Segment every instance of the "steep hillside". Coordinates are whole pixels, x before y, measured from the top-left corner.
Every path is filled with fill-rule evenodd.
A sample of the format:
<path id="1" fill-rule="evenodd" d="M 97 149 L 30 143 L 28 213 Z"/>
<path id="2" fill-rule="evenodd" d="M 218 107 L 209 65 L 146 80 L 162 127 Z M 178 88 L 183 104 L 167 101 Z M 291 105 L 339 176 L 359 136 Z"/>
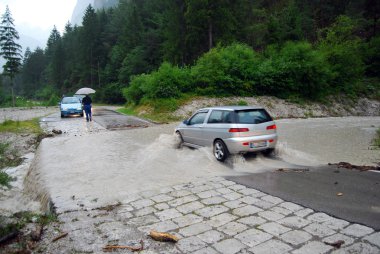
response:
<path id="1" fill-rule="evenodd" d="M 108 8 L 113 7 L 117 5 L 119 1 L 117 0 L 77 0 L 77 3 L 74 10 L 72 15 L 71 22 L 74 25 L 81 25 L 83 15 L 86 9 L 90 4 L 96 9 Z"/>

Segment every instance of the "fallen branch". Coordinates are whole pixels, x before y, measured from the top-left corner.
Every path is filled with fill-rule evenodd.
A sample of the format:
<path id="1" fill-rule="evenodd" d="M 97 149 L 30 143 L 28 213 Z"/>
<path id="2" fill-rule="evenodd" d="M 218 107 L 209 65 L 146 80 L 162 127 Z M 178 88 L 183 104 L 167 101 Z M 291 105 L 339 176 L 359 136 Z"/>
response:
<path id="1" fill-rule="evenodd" d="M 159 232 L 151 230 L 149 236 L 152 238 L 157 241 L 166 242 L 176 242 L 180 239 L 179 238 L 171 234 L 167 233 Z"/>
<path id="2" fill-rule="evenodd" d="M 64 233 L 56 237 L 51 241 L 54 242 L 58 240 L 67 236 L 68 234 L 69 233 Z"/>
<path id="3" fill-rule="evenodd" d="M 140 242 L 141 246 L 139 247 L 130 246 L 116 245 L 107 245 L 104 247 L 103 248 L 104 251 L 112 251 L 118 249 L 126 249 L 130 250 L 134 252 L 136 251 L 140 251 L 144 250 L 144 245 L 142 239 Z"/>

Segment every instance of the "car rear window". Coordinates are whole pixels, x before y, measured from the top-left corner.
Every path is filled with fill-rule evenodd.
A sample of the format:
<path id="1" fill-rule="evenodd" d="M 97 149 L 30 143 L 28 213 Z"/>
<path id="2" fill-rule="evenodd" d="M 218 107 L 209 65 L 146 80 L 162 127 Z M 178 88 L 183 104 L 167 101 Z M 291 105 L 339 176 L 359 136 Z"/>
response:
<path id="1" fill-rule="evenodd" d="M 63 98 L 61 103 L 64 104 L 69 104 L 80 103 L 80 100 L 78 98 L 74 97 L 65 97 L 67 98 Z"/>
<path id="2" fill-rule="evenodd" d="M 236 115 L 236 121 L 237 123 L 246 124 L 258 124 L 271 121 L 273 120 L 271 116 L 263 109 L 251 109 L 247 110 L 243 110 L 235 111 Z"/>

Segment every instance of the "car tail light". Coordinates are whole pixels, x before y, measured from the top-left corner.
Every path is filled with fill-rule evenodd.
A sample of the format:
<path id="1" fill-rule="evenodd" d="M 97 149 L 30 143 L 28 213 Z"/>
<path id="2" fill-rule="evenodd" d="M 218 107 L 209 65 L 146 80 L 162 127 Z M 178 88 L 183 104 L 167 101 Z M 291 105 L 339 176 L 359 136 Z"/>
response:
<path id="1" fill-rule="evenodd" d="M 266 129 L 269 130 L 275 130 L 277 128 L 276 125 L 269 125 L 271 126 L 267 126 Z"/>
<path id="2" fill-rule="evenodd" d="M 249 128 L 230 128 L 229 131 L 230 133 L 243 132 L 249 132 Z"/>
<path id="3" fill-rule="evenodd" d="M 273 143 L 274 141 L 275 140 L 271 139 L 270 138 L 269 143 Z"/>
<path id="4" fill-rule="evenodd" d="M 242 145 L 244 146 L 248 146 L 249 144 L 249 142 L 243 142 Z"/>

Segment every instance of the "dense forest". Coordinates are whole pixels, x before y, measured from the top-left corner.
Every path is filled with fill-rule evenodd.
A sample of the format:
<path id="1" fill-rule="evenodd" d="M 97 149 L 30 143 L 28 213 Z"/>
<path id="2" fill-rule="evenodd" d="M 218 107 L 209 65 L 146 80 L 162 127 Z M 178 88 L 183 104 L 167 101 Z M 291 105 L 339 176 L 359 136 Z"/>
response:
<path id="1" fill-rule="evenodd" d="M 79 87 L 91 87 L 97 90 L 95 100 L 99 102 L 143 104 L 154 101 L 163 103 L 190 95 L 222 96 L 241 95 L 251 96 L 260 95 L 270 95 L 290 99 L 320 100 L 330 95 L 345 94 L 350 96 L 365 95 L 380 98 L 379 76 L 380 68 L 380 1 L 374 0 L 212 0 L 121 0 L 117 8 L 96 11 L 89 5 L 84 15 L 82 26 L 72 26 L 69 22 L 62 34 L 53 28 L 45 49 L 27 49 L 14 87 L 16 94 L 25 98 L 47 101 L 54 106 L 63 94 L 73 94 Z M 1 103 L 7 103 L 7 79 L 2 78 Z"/>

